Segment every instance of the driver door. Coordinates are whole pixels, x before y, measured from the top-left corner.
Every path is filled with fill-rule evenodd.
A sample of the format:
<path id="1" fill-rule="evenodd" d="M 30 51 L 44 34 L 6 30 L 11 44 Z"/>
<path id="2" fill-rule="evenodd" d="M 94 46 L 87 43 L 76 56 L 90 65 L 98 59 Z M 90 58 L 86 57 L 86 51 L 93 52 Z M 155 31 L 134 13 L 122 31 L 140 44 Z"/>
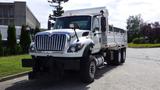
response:
<path id="1" fill-rule="evenodd" d="M 93 25 L 92 32 L 92 40 L 93 40 L 95 45 L 93 49 L 93 53 L 99 52 L 101 48 L 101 40 L 100 35 L 101 37 L 100 28 L 100 21 L 98 17 L 93 17 L 93 23 L 92 27 Z"/>

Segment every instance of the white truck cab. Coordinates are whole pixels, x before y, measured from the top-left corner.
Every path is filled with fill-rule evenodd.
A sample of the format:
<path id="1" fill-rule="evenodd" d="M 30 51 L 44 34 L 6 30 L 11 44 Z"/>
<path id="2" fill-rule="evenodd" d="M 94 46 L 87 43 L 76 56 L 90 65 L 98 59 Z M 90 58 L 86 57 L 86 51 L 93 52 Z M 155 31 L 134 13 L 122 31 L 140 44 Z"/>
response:
<path id="1" fill-rule="evenodd" d="M 68 11 L 64 13 L 64 15 L 60 17 L 57 17 L 55 23 L 53 30 L 44 31 L 39 33 L 35 35 L 35 39 L 33 43 L 32 41 L 29 51 L 29 53 L 32 57 L 32 60 L 24 59 L 22 61 L 22 65 L 25 67 L 29 67 L 29 66 L 33 68 L 33 72 L 29 73 L 29 78 L 31 79 L 35 78 L 38 74 L 36 73 L 42 72 L 40 73 L 50 72 L 48 73 L 62 72 L 65 70 L 79 70 L 81 74 L 81 80 L 84 82 L 90 82 L 94 81 L 94 77 L 96 70 L 97 67 L 100 67 L 105 65 L 106 63 L 110 65 L 118 65 L 125 62 L 126 55 L 127 39 L 127 34 L 125 30 L 113 27 L 108 24 L 108 12 L 106 8 L 105 7 L 101 7 L 99 8 L 85 9 Z"/>

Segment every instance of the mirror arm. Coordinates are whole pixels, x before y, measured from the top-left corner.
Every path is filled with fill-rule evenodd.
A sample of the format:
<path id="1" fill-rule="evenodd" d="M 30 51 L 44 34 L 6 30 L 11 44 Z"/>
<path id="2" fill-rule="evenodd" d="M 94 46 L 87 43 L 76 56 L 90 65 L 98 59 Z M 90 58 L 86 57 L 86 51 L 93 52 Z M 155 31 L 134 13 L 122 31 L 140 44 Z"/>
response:
<path id="1" fill-rule="evenodd" d="M 73 30 L 74 30 L 76 38 L 77 38 L 77 43 L 79 40 L 75 27 Z"/>
<path id="2" fill-rule="evenodd" d="M 94 33 L 95 33 L 95 30 L 91 31 Z"/>

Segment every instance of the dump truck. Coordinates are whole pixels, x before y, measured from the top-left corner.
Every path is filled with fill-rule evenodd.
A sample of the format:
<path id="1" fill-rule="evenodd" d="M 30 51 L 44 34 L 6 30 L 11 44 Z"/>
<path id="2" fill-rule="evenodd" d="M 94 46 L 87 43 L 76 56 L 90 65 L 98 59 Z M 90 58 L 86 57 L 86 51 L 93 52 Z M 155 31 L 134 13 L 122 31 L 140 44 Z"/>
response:
<path id="1" fill-rule="evenodd" d="M 58 17 L 55 18 L 55 21 L 54 26 L 52 30 L 44 31 L 40 32 L 36 34 L 34 40 L 31 44 L 29 49 L 29 53 L 32 57 L 32 59 L 23 59 L 22 62 L 23 67 L 32 67 L 32 72 L 29 73 L 29 79 L 35 79 L 43 73 L 51 74 L 56 73 L 58 72 L 62 74 L 66 70 L 75 70 L 80 72 L 80 77 L 82 82 L 89 83 L 93 82 L 95 78 L 95 75 L 97 68 L 103 67 L 107 64 L 108 65 L 119 65 L 125 63 L 126 56 L 127 40 L 127 31 L 113 26 L 114 25 L 109 25 L 108 20 L 108 10 L 104 7 L 100 7 L 98 8 L 94 8 L 75 10 L 66 11 L 62 16 Z"/>

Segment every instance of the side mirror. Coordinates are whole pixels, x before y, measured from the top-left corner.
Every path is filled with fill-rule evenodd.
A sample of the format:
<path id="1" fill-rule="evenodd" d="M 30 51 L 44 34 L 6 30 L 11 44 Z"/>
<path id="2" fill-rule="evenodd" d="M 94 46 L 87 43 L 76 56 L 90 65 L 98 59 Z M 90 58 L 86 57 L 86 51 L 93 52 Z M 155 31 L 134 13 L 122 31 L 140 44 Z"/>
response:
<path id="1" fill-rule="evenodd" d="M 99 31 L 99 27 L 95 27 L 93 30 L 93 33 L 97 31 Z"/>
<path id="2" fill-rule="evenodd" d="M 52 23 L 52 27 L 54 27 L 54 23 Z"/>
<path id="3" fill-rule="evenodd" d="M 54 21 L 56 21 L 56 18 L 53 18 Z"/>
<path id="4" fill-rule="evenodd" d="M 51 21 L 48 20 L 48 30 L 51 30 L 52 25 Z"/>
<path id="5" fill-rule="evenodd" d="M 69 26 L 70 28 L 74 29 L 74 24 L 70 24 Z"/>
<path id="6" fill-rule="evenodd" d="M 76 30 L 78 28 L 79 28 L 78 24 L 76 23 L 71 23 L 69 26 L 70 28 L 74 30 L 75 34 L 75 35 L 77 38 L 77 43 L 79 40 Z"/>
<path id="7" fill-rule="evenodd" d="M 104 32 L 106 31 L 106 18 L 102 16 L 101 19 L 101 31 Z"/>
<path id="8" fill-rule="evenodd" d="M 73 29 L 78 29 L 79 27 L 77 23 L 72 23 L 68 26 Z"/>

